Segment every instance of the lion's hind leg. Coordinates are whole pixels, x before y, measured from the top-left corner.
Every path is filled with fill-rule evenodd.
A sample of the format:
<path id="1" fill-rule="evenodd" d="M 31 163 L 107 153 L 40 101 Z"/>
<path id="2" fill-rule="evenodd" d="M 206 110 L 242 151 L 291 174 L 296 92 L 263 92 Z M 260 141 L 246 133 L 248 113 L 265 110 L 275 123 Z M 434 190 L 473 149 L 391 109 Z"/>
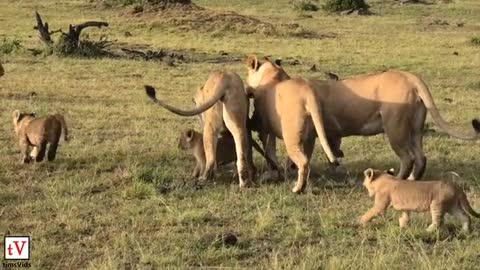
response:
<path id="1" fill-rule="evenodd" d="M 444 212 L 443 208 L 442 210 L 442 205 L 436 202 L 432 202 L 430 206 L 430 210 L 432 218 L 432 222 L 427 229 L 428 232 L 432 232 L 443 226 Z"/>
<path id="2" fill-rule="evenodd" d="M 306 178 L 308 177 L 309 169 L 309 161 L 308 157 L 304 151 L 302 139 L 304 130 L 304 119 L 299 119 L 298 114 L 292 114 L 283 116 L 281 121 L 282 127 L 282 132 L 288 156 L 294 162 L 298 169 L 298 173 L 296 185 L 292 190 L 292 192 L 297 193 L 303 192 L 306 186 Z"/>
<path id="3" fill-rule="evenodd" d="M 414 152 L 411 146 L 411 130 L 410 117 L 407 115 L 402 115 L 395 111 L 391 111 L 383 113 L 384 131 L 388 138 L 391 146 L 394 151 L 401 160 L 400 169 L 396 177 L 402 179 L 407 179 L 411 172 L 413 168 L 414 162 Z"/>
<path id="4" fill-rule="evenodd" d="M 465 232 L 469 232 L 470 230 L 470 217 L 463 209 L 459 204 L 457 204 L 449 210 L 449 213 L 456 217 L 461 223 L 462 224 L 462 228 Z"/>
<path id="5" fill-rule="evenodd" d="M 200 175 L 200 180 L 205 180 L 213 178 L 216 170 L 216 158 L 217 136 L 217 132 L 214 127 L 204 126 L 203 138 L 204 148 L 206 161 L 205 163 L 205 167 L 201 176 Z"/>
<path id="6" fill-rule="evenodd" d="M 239 115 L 234 112 L 229 110 L 224 105 L 224 109 L 223 113 L 226 127 L 231 133 L 234 139 L 235 143 L 236 152 L 237 160 L 237 169 L 239 176 L 239 186 L 242 188 L 250 185 L 252 178 L 253 173 L 249 161 L 249 137 L 246 125 L 246 119 L 247 115 Z"/>

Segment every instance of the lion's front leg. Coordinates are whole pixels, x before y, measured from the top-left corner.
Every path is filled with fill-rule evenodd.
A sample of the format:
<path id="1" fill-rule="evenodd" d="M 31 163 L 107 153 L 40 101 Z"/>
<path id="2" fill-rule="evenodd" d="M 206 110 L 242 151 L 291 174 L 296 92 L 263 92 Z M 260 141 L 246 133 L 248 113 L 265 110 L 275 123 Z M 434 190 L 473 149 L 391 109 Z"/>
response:
<path id="1" fill-rule="evenodd" d="M 267 157 L 276 164 L 277 168 L 281 168 L 278 166 L 278 162 L 276 154 L 276 139 L 274 135 L 270 133 L 264 132 L 260 132 L 259 135 Z M 278 180 L 279 176 L 279 171 L 274 168 L 268 164 L 267 163 L 268 169 L 268 171 L 263 174 L 262 179 L 263 180 Z"/>
<path id="2" fill-rule="evenodd" d="M 388 207 L 390 203 L 389 199 L 387 197 L 383 197 L 378 195 L 375 198 L 375 205 L 360 218 L 360 222 L 362 225 L 366 225 L 370 220 L 379 215 L 383 215 Z"/>

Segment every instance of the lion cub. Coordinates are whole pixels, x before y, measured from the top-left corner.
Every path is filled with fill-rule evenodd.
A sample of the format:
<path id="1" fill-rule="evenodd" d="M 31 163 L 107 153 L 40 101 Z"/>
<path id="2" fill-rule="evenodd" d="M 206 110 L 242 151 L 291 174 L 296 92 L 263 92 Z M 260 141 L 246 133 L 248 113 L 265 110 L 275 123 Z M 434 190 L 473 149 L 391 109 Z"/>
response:
<path id="1" fill-rule="evenodd" d="M 432 216 L 432 223 L 426 230 L 430 232 L 436 230 L 439 226 L 443 225 L 443 218 L 446 213 L 452 214 L 461 221 L 463 230 L 469 231 L 470 227 L 470 218 L 468 214 L 480 219 L 480 214 L 474 211 L 468 201 L 464 192 L 458 188 L 455 184 L 442 181 L 412 181 L 400 180 L 385 172 L 369 168 L 364 171 L 365 178 L 363 184 L 368 191 L 370 197 L 375 196 L 375 204 L 369 211 L 362 216 L 360 221 L 363 226 L 377 215 L 382 215 L 390 205 L 397 210 L 404 211 L 399 221 L 401 227 L 407 226 L 409 219 L 409 213 L 412 211 L 417 212 L 430 211 Z"/>
<path id="2" fill-rule="evenodd" d="M 63 136 L 65 141 L 67 141 L 68 130 L 63 116 L 59 114 L 38 118 L 36 118 L 34 113 L 22 113 L 18 110 L 13 111 L 13 121 L 15 133 L 17 134 L 21 151 L 23 163 L 28 163 L 33 159 L 38 162 L 43 161 L 46 151 L 47 143 L 50 143 L 47 156 L 49 161 L 53 161 L 55 158 L 58 145 L 62 131 L 63 129 Z M 33 149 L 29 155 L 29 149 L 32 145 Z"/>
<path id="3" fill-rule="evenodd" d="M 187 129 L 181 133 L 178 144 L 178 148 L 182 150 L 188 151 L 195 157 L 196 161 L 196 165 L 192 174 L 192 177 L 198 177 L 203 174 L 205 168 L 205 164 L 206 160 L 203 142 L 203 135 L 200 133 L 192 129 Z M 224 133 L 218 140 L 216 152 L 216 164 L 220 166 L 236 161 L 236 155 L 235 142 L 233 138 L 230 133 Z"/>

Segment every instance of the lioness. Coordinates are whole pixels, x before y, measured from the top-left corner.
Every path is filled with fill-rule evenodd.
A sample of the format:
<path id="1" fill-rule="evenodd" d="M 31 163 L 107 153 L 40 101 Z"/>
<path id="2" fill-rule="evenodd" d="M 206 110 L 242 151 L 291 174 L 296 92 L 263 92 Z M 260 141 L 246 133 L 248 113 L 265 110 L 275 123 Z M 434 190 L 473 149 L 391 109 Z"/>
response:
<path id="1" fill-rule="evenodd" d="M 360 135 L 367 136 L 385 133 L 393 149 L 402 162 L 397 176 L 402 179 L 406 179 L 410 175 L 410 179 L 420 179 L 425 171 L 426 159 L 422 147 L 423 127 L 428 110 L 435 122 L 445 131 L 452 136 L 457 138 L 471 140 L 479 138 L 480 127 L 470 134 L 463 134 L 452 129 L 439 113 L 436 107 L 431 94 L 423 81 L 411 73 L 392 70 L 370 75 L 364 75 L 347 79 L 322 81 L 318 80 L 311 80 L 291 79 L 281 67 L 268 61 L 261 63 L 256 56 L 250 56 L 247 61 L 249 92 L 253 93 L 255 104 L 255 110 L 266 127 L 279 126 L 277 111 L 295 106 L 304 94 L 303 88 L 307 85 L 314 90 L 317 96 L 317 102 L 323 110 L 324 122 L 328 143 L 339 157 L 340 151 L 341 138 L 354 135 Z M 270 92 L 274 93 L 280 85 L 299 97 L 285 102 L 285 108 L 280 108 L 272 94 L 264 94 Z M 305 117 L 303 112 L 289 110 L 292 119 L 301 119 Z M 275 153 L 271 146 L 266 151 L 270 156 Z M 472 123 L 474 127 L 478 124 L 478 120 Z M 291 129 L 296 127 L 285 127 L 281 129 Z"/>
<path id="2" fill-rule="evenodd" d="M 197 108 L 188 111 L 179 109 L 169 105 L 155 97 L 155 91 L 153 87 L 149 86 L 145 86 L 147 95 L 156 103 L 166 109 L 176 114 L 184 116 L 192 116 L 201 114 L 203 126 L 203 141 L 206 161 L 205 170 L 202 176 L 203 179 L 209 178 L 213 175 L 215 168 L 217 141 L 218 134 L 227 128 L 234 138 L 237 158 L 237 166 L 239 177 L 239 187 L 245 187 L 251 182 L 253 175 L 252 169 L 248 160 L 251 160 L 251 148 L 249 148 L 248 133 L 246 125 L 248 116 L 249 105 L 248 101 L 241 78 L 236 73 L 230 72 L 212 72 L 203 87 L 199 88 L 194 98 Z"/>
<path id="3" fill-rule="evenodd" d="M 308 176 L 308 168 L 317 133 L 322 147 L 330 162 L 337 164 L 338 162 L 329 145 L 326 137 L 323 120 L 325 111 L 319 99 L 319 95 L 308 81 L 301 79 L 292 79 L 275 63 L 268 61 L 261 65 L 254 56 L 248 58 L 246 62 L 249 69 L 248 85 L 256 89 L 248 89 L 253 92 L 255 109 L 252 119 L 255 123 L 255 127 L 258 131 L 267 155 L 278 164 L 275 153 L 276 136 L 284 140 L 288 156 L 294 162 L 298 169 L 297 183 L 291 191 L 295 193 L 303 192 L 305 185 L 305 181 Z M 268 85 L 262 83 L 268 81 Z M 260 77 L 255 76 L 260 73 Z"/>
<path id="4" fill-rule="evenodd" d="M 361 217 L 360 222 L 364 225 L 377 215 L 383 215 L 385 211 L 390 205 L 397 210 L 403 211 L 402 215 L 399 221 L 401 227 L 407 226 L 410 212 L 430 211 L 432 216 L 432 223 L 427 229 L 427 231 L 433 231 L 443 224 L 444 215 L 447 213 L 454 215 L 461 221 L 463 230 L 469 231 L 470 227 L 470 218 L 468 214 L 480 219 L 480 214 L 474 211 L 467 199 L 465 193 L 452 183 L 441 181 L 403 181 L 387 173 L 369 168 L 364 171 L 365 178 L 363 184 L 368 191 L 370 197 L 375 196 L 375 203 L 373 207 Z"/>
<path id="5" fill-rule="evenodd" d="M 13 111 L 13 121 L 15 133 L 17 134 L 21 151 L 23 163 L 28 163 L 33 159 L 38 162 L 42 161 L 44 158 L 48 142 L 50 144 L 47 155 L 48 161 L 53 161 L 55 158 L 58 145 L 62 131 L 64 140 L 68 142 L 68 130 L 63 116 L 59 114 L 52 115 L 40 118 L 36 118 L 34 113 L 22 113 L 18 110 Z M 29 146 L 33 146 L 33 151 L 29 154 Z"/>

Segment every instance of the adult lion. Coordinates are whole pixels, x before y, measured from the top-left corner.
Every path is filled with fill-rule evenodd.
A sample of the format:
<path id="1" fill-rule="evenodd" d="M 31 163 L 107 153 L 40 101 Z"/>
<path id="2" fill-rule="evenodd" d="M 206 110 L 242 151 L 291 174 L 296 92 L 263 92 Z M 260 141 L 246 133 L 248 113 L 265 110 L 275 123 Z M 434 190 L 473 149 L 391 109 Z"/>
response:
<path id="1" fill-rule="evenodd" d="M 305 83 L 315 89 L 319 97 L 318 101 L 323 111 L 326 132 L 329 143 L 336 154 L 340 153 L 341 138 L 346 136 L 357 135 L 367 136 L 385 133 L 389 140 L 391 146 L 402 162 L 397 178 L 406 179 L 409 175 L 414 179 L 420 179 L 425 171 L 426 159 L 422 148 L 423 130 L 427 110 L 438 125 L 451 136 L 467 140 L 477 139 L 480 126 L 478 120 L 471 121 L 476 131 L 469 134 L 463 134 L 452 129 L 439 113 L 426 84 L 416 76 L 407 72 L 391 70 L 376 74 L 359 76 L 347 79 L 322 81 L 318 80 L 291 80 L 281 67 L 269 61 L 262 63 L 258 61 L 256 56 L 250 56 L 247 60 L 248 77 L 247 82 L 255 100 L 255 110 L 258 114 L 253 116 L 262 121 L 261 125 L 279 125 L 270 116 L 266 117 L 265 114 L 272 114 L 273 98 L 266 94 L 273 91 L 280 85 L 286 85 L 299 96 L 303 95 L 301 89 Z M 291 110 L 292 119 L 304 116 L 295 116 L 296 112 Z M 266 149 L 267 154 L 274 154 L 274 149 Z"/>
<path id="2" fill-rule="evenodd" d="M 252 120 L 252 128 L 259 131 L 260 138 L 270 159 L 276 162 L 275 149 L 276 137 L 284 140 L 288 156 L 294 162 L 298 169 L 298 178 L 292 192 L 297 193 L 302 192 L 306 186 L 305 181 L 308 176 L 308 167 L 314 147 L 316 135 L 318 135 L 321 145 L 330 162 L 339 164 L 328 143 L 323 122 L 325 112 L 319 99 L 320 97 L 315 89 L 308 81 L 301 79 L 290 80 L 287 74 L 280 69 L 276 70 L 277 64 L 268 61 L 264 65 L 262 77 L 258 80 L 249 75 L 249 85 L 256 88 L 253 93 L 255 102 L 255 111 Z M 255 57 L 247 59 L 247 63 L 253 72 L 258 72 L 261 68 Z M 261 83 L 268 80 L 267 86 Z M 264 69 L 270 65 L 270 69 Z M 274 72 L 269 74 L 270 70 Z"/>
<path id="3" fill-rule="evenodd" d="M 237 168 L 239 176 L 239 183 L 240 187 L 244 187 L 249 184 L 252 179 L 253 174 L 248 155 L 252 153 L 249 144 L 249 137 L 246 125 L 248 116 L 249 104 L 241 78 L 236 73 L 230 72 L 212 72 L 204 85 L 198 89 L 194 99 L 197 108 L 190 110 L 182 110 L 169 105 L 155 97 L 155 90 L 150 86 L 145 86 L 147 95 L 155 102 L 164 108 L 176 114 L 183 116 L 193 116 L 201 114 L 203 129 L 203 141 L 206 159 L 204 172 L 201 178 L 206 179 L 212 176 L 216 168 L 216 151 L 218 135 L 225 130 L 225 126 L 234 138 L 237 158 Z"/>

